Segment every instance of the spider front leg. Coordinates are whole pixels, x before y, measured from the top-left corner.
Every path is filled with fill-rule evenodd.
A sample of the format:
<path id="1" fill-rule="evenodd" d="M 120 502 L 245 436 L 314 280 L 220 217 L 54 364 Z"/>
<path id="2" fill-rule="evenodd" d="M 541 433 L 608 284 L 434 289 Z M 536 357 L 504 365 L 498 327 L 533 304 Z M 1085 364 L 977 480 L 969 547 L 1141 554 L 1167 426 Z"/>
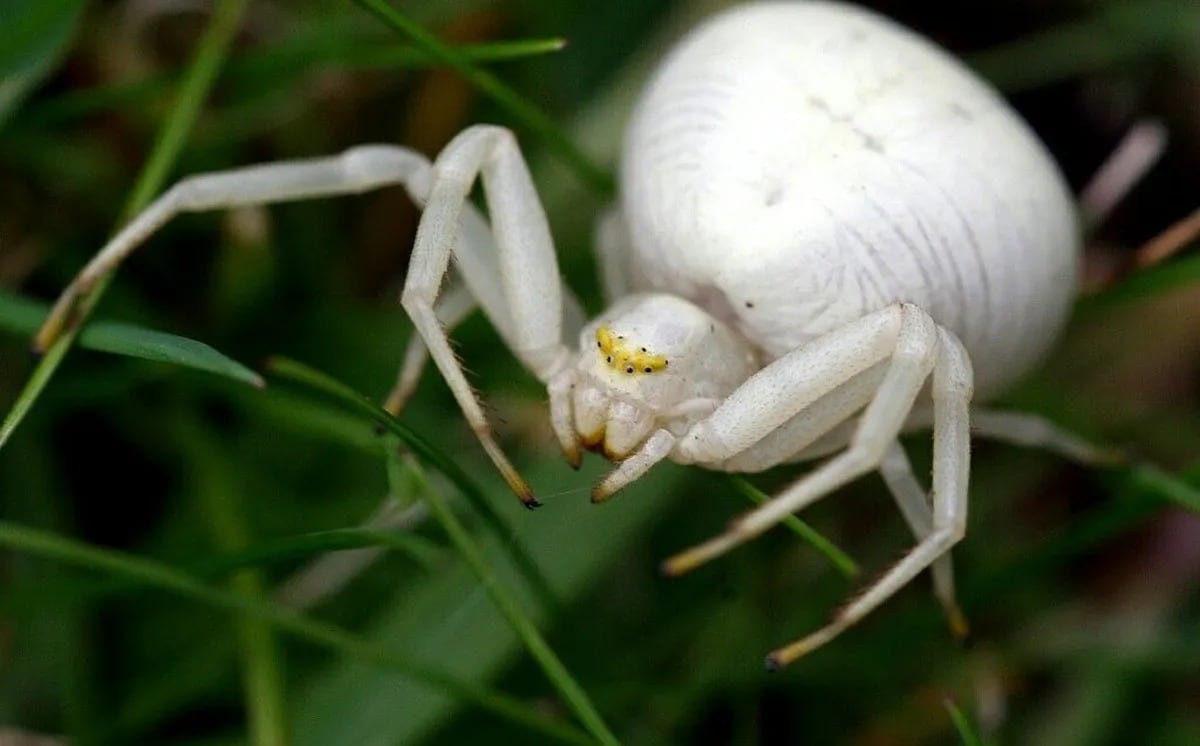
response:
<path id="1" fill-rule="evenodd" d="M 435 305 L 435 313 L 442 327 L 448 334 L 480 307 L 508 348 L 515 348 L 513 325 L 503 289 L 499 283 L 500 269 L 490 227 L 473 206 L 466 205 L 460 217 L 459 234 L 454 253 L 455 264 L 462 281 L 442 289 Z M 429 357 L 429 351 L 419 334 L 414 334 L 408 342 L 395 383 L 385 400 L 384 409 L 394 416 L 398 416 L 416 389 Z M 561 288 L 563 308 L 563 332 L 567 338 L 577 334 L 586 319 L 581 304 L 564 283 Z"/>
<path id="2" fill-rule="evenodd" d="M 916 539 L 920 541 L 934 532 L 933 519 L 926 491 L 917 480 L 905 451 L 899 442 L 892 442 L 880 465 L 880 473 Z M 956 600 L 952 559 L 948 551 L 933 563 L 932 570 L 934 593 L 945 612 L 952 634 L 960 640 L 967 637 L 969 630 L 967 620 Z"/>
<path id="3" fill-rule="evenodd" d="M 903 426 L 932 369 L 934 375 L 935 463 L 933 527 L 924 533 L 918 546 L 875 585 L 837 616 L 834 622 L 808 638 L 773 653 L 768 663 L 780 667 L 835 636 L 940 557 L 962 534 L 965 523 L 965 490 L 969 455 L 968 408 L 971 392 L 971 367 L 957 338 L 936 326 L 924 310 L 902 303 L 871 315 L 776 361 L 739 388 L 714 414 L 687 434 L 682 445 L 688 455 L 713 462 L 729 459 L 765 437 L 764 425 L 777 428 L 839 396 L 845 401 L 845 417 L 852 415 L 856 397 L 844 395 L 856 378 L 890 356 L 885 373 L 846 450 L 796 482 L 770 502 L 736 520 L 724 534 L 664 562 L 667 574 L 683 573 L 764 532 L 787 516 L 880 465 Z M 939 570 L 939 585 L 949 580 L 945 570 Z"/>
<path id="4" fill-rule="evenodd" d="M 510 326 L 501 323 L 498 328 L 517 358 L 551 390 L 552 417 L 557 406 L 559 420 L 566 392 L 560 390 L 571 355 L 562 343 L 563 303 L 557 263 L 546 217 L 512 132 L 493 126 L 474 126 L 459 134 L 440 154 L 434 164 L 429 194 L 420 222 L 401 301 L 417 331 L 483 447 L 515 493 L 530 508 L 541 505 L 496 442 L 474 391 L 467 381 L 434 309 L 438 293 L 453 253 L 470 287 L 472 270 L 480 264 L 463 251 L 472 241 L 459 241 L 460 219 L 474 180 L 481 175 L 490 213 L 499 275 L 477 281 L 491 291 L 499 290 Z M 475 296 L 488 308 L 478 291 Z"/>
<path id="5" fill-rule="evenodd" d="M 888 446 L 897 437 L 934 363 L 937 347 L 937 327 L 927 313 L 910 304 L 896 304 L 834 331 L 771 363 L 735 391 L 710 417 L 695 425 L 679 444 L 685 458 L 701 463 L 720 463 L 750 449 L 774 431 L 801 421 L 807 412 L 819 412 L 824 429 L 853 415 L 860 403 L 857 397 L 846 397 L 843 412 L 825 412 L 825 402 L 838 396 L 882 361 L 891 360 L 858 425 L 848 448 L 759 508 L 737 519 L 724 534 L 667 560 L 663 570 L 672 575 L 684 573 L 757 536 L 787 516 L 878 466 Z M 821 433 L 807 432 L 804 439 L 810 441 Z"/>
<path id="6" fill-rule="evenodd" d="M 827 642 L 863 617 L 949 551 L 965 534 L 968 502 L 967 497 L 970 453 L 969 406 L 973 390 L 973 376 L 969 358 L 958 340 L 946 330 L 939 328 L 937 358 L 933 371 L 934 426 L 933 473 L 933 530 L 872 585 L 839 611 L 831 622 L 816 632 L 774 651 L 767 656 L 767 666 L 773 670 L 785 666 Z"/>

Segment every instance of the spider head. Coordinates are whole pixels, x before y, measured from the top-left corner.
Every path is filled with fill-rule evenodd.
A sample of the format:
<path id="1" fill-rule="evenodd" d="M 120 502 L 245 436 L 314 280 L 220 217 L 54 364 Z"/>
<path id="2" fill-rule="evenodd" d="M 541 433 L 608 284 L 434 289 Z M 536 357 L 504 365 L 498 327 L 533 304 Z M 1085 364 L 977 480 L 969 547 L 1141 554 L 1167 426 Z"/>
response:
<path id="1" fill-rule="evenodd" d="M 646 294 L 625 297 L 582 330 L 575 366 L 565 373 L 564 385 L 550 391 L 554 423 L 569 460 L 576 462 L 579 446 L 598 452 L 613 461 L 622 461 L 637 451 L 652 433 L 661 428 L 679 434 L 699 416 L 703 416 L 757 368 L 757 356 L 749 342 L 699 307 L 679 297 L 662 294 Z"/>

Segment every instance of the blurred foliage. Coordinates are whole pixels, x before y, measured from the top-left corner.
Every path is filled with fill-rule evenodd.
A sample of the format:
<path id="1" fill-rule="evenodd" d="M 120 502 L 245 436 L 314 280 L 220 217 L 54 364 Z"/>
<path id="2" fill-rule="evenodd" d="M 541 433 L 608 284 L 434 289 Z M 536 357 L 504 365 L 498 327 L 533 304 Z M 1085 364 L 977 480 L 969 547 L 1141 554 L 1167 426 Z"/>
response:
<path id="1" fill-rule="evenodd" d="M 777 675 L 762 672 L 763 653 L 818 626 L 855 586 L 795 534 L 780 529 L 683 580 L 659 579 L 658 560 L 718 530 L 746 505 L 728 478 L 664 464 L 608 506 L 590 506 L 586 494 L 604 466 L 591 458 L 578 474 L 561 463 L 546 421 L 544 394 L 478 318 L 454 334 L 506 447 L 547 506 L 524 512 L 486 460 L 438 376 L 429 374 L 401 419 L 428 447 L 429 482 L 387 459 L 371 415 L 276 378 L 263 391 L 189 368 L 87 350 L 91 326 L 0 453 L 0 672 L 0 741 L 13 729 L 89 743 L 527 743 L 548 737 L 518 723 L 524 716 L 578 738 L 562 679 L 547 678 L 437 522 L 420 519 L 428 489 L 447 498 L 498 584 L 623 743 L 1089 744 L 1200 743 L 1200 521 L 1180 507 L 1200 489 L 1200 293 L 1194 252 L 1122 279 L 1130 254 L 1200 202 L 1200 8 L 1190 0 L 879 1 L 870 4 L 945 44 L 1004 86 L 1079 188 L 1137 119 L 1161 118 L 1172 137 L 1167 155 L 1092 239 L 1086 268 L 1112 283 L 1083 308 L 1051 361 L 1001 403 L 1037 412 L 1135 455 L 1135 469 L 1086 470 L 1044 454 L 980 443 L 974 450 L 970 534 L 955 554 L 960 594 L 976 635 L 972 649 L 955 647 L 925 583 L 917 583 L 826 648 Z M 34 369 L 27 350 L 33 298 L 50 301 L 113 230 L 164 124 L 179 113 L 177 94 L 210 19 L 211 4 L 134 0 L 101 4 L 0 0 L 0 403 L 7 410 Z M 99 311 L 126 349 L 168 332 L 242 362 L 286 354 L 377 400 L 388 390 L 411 328 L 394 302 L 418 215 L 399 189 L 359 197 L 176 219 L 121 271 Z M 431 155 L 469 122 L 498 121 L 519 131 L 552 220 L 564 273 L 590 310 L 600 305 L 590 252 L 592 221 L 607 197 L 534 127 L 351 2 L 270 3 L 251 1 L 166 177 L 327 153 L 368 141 L 405 143 Z M 666 43 L 722 1 L 406 0 L 393 4 L 554 122 L 560 136 L 611 172 L 630 100 Z M 869 576 L 907 546 L 906 529 L 874 476 L 805 512 L 803 519 L 851 555 Z M 796 466 L 752 479 L 768 494 L 804 468 Z M 913 458 L 928 465 L 927 439 L 911 439 Z"/>

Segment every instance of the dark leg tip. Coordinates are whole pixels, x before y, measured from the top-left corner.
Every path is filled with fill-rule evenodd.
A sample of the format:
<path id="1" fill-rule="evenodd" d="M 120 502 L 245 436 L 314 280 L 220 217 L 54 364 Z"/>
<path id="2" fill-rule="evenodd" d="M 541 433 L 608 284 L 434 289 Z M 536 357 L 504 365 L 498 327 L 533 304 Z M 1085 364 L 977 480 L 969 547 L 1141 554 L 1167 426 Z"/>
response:
<path id="1" fill-rule="evenodd" d="M 530 497 L 529 499 L 521 501 L 525 508 L 532 511 L 543 506 L 543 504 L 534 497 Z"/>
<path id="2" fill-rule="evenodd" d="M 764 662 L 765 670 L 769 673 L 776 673 L 784 667 L 782 662 L 778 658 L 774 652 L 766 656 Z"/>

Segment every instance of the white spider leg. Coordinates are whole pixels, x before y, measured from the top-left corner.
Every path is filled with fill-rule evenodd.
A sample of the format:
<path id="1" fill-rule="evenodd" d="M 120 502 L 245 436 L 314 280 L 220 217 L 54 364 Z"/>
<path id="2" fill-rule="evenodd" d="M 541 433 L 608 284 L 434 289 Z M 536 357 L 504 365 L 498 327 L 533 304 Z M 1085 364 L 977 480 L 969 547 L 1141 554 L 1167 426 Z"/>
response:
<path id="1" fill-rule="evenodd" d="M 460 217 L 459 238 L 453 259 L 464 284 L 441 290 L 434 312 L 448 334 L 468 317 L 477 307 L 481 308 L 508 348 L 514 348 L 513 324 L 501 286 L 497 281 L 500 271 L 496 250 L 490 228 L 474 207 L 468 204 Z M 387 397 L 384 409 L 397 416 L 415 389 L 429 357 L 427 347 L 417 333 L 410 338 L 394 387 Z M 569 337 L 576 335 L 585 322 L 582 306 L 565 283 L 562 288 L 564 333 Z"/>
<path id="2" fill-rule="evenodd" d="M 604 502 L 622 488 L 643 476 L 654 465 L 668 456 L 676 441 L 676 437 L 664 428 L 654 432 L 639 449 L 621 462 L 618 467 L 609 472 L 593 489 L 590 500 L 594 503 Z"/>
<path id="3" fill-rule="evenodd" d="M 148 238 L 177 214 L 357 193 L 392 184 L 403 184 L 417 202 L 423 201 L 428 187 L 429 161 L 418 153 L 404 148 L 386 145 L 368 145 L 352 148 L 337 156 L 257 166 L 196 176 L 181 180 L 156 200 L 111 239 L 63 292 L 35 337 L 34 350 L 44 353 L 65 328 L 79 323 L 74 311 L 99 280 L 114 271 L 121 262 Z"/>
<path id="4" fill-rule="evenodd" d="M 414 333 L 405 351 L 395 384 L 385 400 L 383 408 L 395 417 L 399 414 L 415 390 L 429 357 L 428 349 L 419 336 Z M 475 298 L 466 286 L 456 285 L 441 294 L 435 307 L 435 313 L 440 324 L 449 332 L 469 316 L 478 307 Z"/>
<path id="5" fill-rule="evenodd" d="M 926 491 L 917 480 L 908 457 L 899 442 L 893 442 L 880 465 L 880 473 L 916 539 L 920 541 L 933 533 L 933 519 Z M 965 638 L 968 632 L 967 620 L 956 600 L 952 558 L 948 552 L 932 564 L 934 592 L 945 612 L 952 632 L 959 639 Z"/>
<path id="6" fill-rule="evenodd" d="M 566 370 L 570 354 L 562 342 L 562 295 L 557 263 L 546 217 L 512 132 L 495 126 L 473 126 L 461 133 L 441 152 L 434 165 L 428 199 L 420 222 L 401 301 L 480 442 L 515 493 L 528 508 L 540 504 L 495 441 L 478 400 L 468 382 L 433 309 L 437 294 L 457 245 L 459 219 L 475 179 L 481 176 L 491 216 L 499 266 L 499 284 L 512 321 L 512 351 L 540 381 L 549 385 Z"/>
<path id="7" fill-rule="evenodd" d="M 628 226 L 619 205 L 612 205 L 599 215 L 595 225 L 594 243 L 601 282 L 606 302 L 611 303 L 633 291 L 628 262 L 631 239 Z"/>
<path id="8" fill-rule="evenodd" d="M 1041 448 L 1082 464 L 1097 466 L 1112 465 L 1126 460 L 1124 454 L 1114 449 L 1091 443 L 1039 416 L 1030 414 L 975 408 L 971 414 L 971 429 L 975 436 L 1027 447 Z"/>
<path id="9" fill-rule="evenodd" d="M 859 335 L 848 338 L 847 330 L 862 328 L 860 321 L 822 338 L 819 342 L 830 338 L 847 343 L 858 359 L 872 364 L 890 348 L 891 358 L 887 371 L 874 397 L 862 416 L 848 449 L 803 477 L 769 502 L 735 520 L 723 534 L 672 557 L 663 563 L 665 574 L 676 575 L 688 571 L 759 535 L 789 515 L 878 466 L 888 446 L 899 434 L 918 394 L 933 367 L 938 348 L 938 329 L 928 314 L 912 304 L 899 304 L 884 310 L 898 316 L 899 328 L 894 335 L 881 335 L 877 342 L 882 349 L 863 349 Z M 801 356 L 794 364 L 809 373 L 815 366 Z M 742 392 L 740 388 L 727 400 L 726 405 Z M 724 404 L 714 415 L 713 420 L 726 408 Z M 863 319 L 880 318 L 879 312 Z M 743 389 L 761 376 L 761 371 Z"/>
<path id="10" fill-rule="evenodd" d="M 781 357 L 757 372 L 730 394 L 710 416 L 696 423 L 677 444 L 674 456 L 679 463 L 720 464 L 753 446 L 838 387 L 885 359 L 894 351 L 904 320 L 919 310 L 903 304 L 895 304 L 856 320 Z"/>
<path id="11" fill-rule="evenodd" d="M 797 461 L 797 454 L 802 453 L 829 433 L 839 430 L 838 426 L 868 404 L 878 389 L 887 370 L 887 363 L 879 363 L 851 379 L 812 404 L 775 431 L 766 436 L 751 447 L 719 465 L 721 470 L 732 472 L 759 472 L 780 464 Z M 838 445 L 837 449 L 844 447 L 849 441 L 848 437 Z"/>
<path id="12" fill-rule="evenodd" d="M 950 550 L 965 534 L 967 515 L 967 491 L 970 455 L 969 403 L 973 390 L 973 375 L 970 361 L 960 342 L 950 333 L 939 327 L 937 360 L 934 367 L 932 393 L 935 405 L 933 472 L 933 530 L 877 581 L 837 613 L 831 622 L 819 630 L 768 655 L 766 664 L 773 670 L 785 666 L 828 641 L 859 620 Z"/>

